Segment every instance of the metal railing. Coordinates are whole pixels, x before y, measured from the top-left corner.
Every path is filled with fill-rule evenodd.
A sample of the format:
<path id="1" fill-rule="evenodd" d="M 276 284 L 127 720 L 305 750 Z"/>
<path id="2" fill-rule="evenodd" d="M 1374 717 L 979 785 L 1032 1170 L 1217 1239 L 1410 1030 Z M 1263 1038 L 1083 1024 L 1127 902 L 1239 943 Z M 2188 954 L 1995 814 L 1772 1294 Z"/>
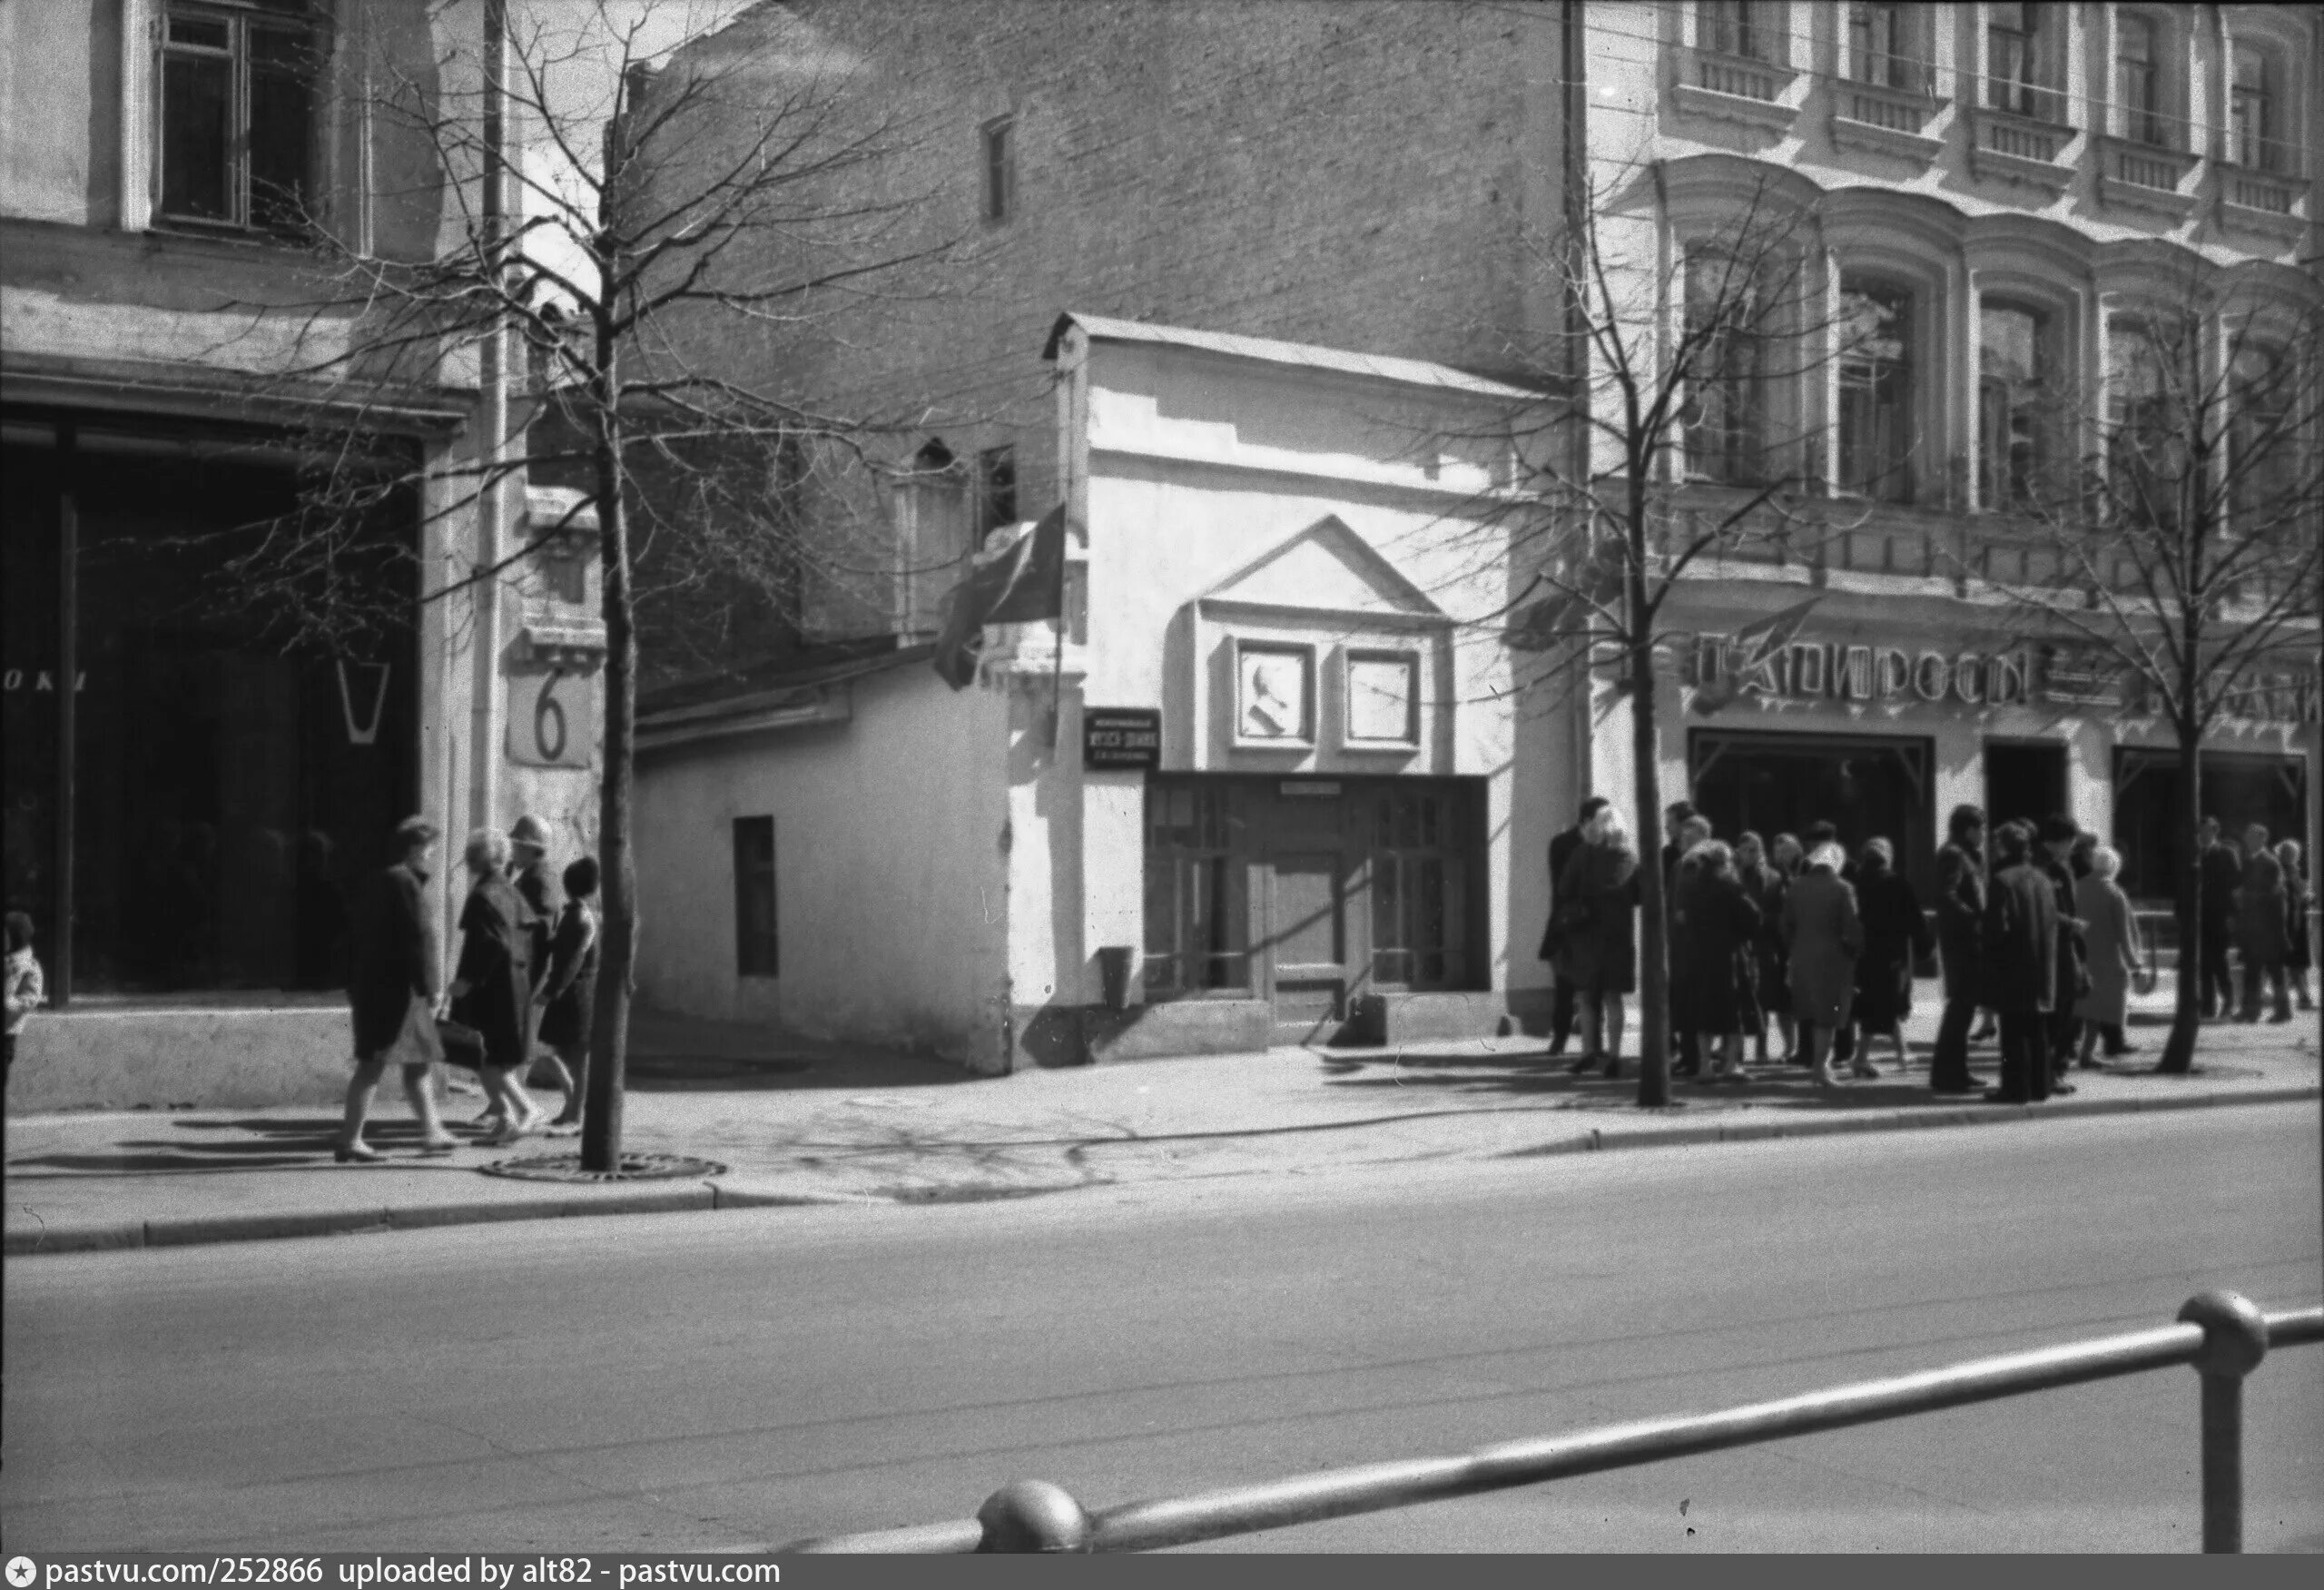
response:
<path id="1" fill-rule="evenodd" d="M 1534 1484 L 1898 1417 L 2185 1364 L 2201 1376 L 2202 1549 L 2208 1553 L 2240 1553 L 2242 1542 L 2241 1387 L 2270 1347 L 2324 1343 L 2324 1307 L 2266 1313 L 2233 1291 L 2210 1291 L 2189 1299 L 2171 1326 L 1995 1357 L 1703 1415 L 1644 1421 L 1485 1447 L 1463 1456 L 1412 1459 L 1319 1472 L 1269 1483 L 1087 1511 L 1062 1488 L 1042 1482 L 1014 1482 L 993 1494 L 972 1519 L 795 1541 L 776 1553 L 925 1554 L 1142 1551 Z"/>

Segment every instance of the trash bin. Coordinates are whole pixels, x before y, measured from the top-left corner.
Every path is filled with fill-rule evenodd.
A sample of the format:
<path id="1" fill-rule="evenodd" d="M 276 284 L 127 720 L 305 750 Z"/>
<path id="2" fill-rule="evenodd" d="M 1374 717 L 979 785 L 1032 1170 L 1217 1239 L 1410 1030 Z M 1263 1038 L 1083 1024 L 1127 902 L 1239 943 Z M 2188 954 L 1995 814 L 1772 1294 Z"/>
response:
<path id="1" fill-rule="evenodd" d="M 1097 951 L 1101 978 L 1103 1002 L 1108 1010 L 1118 1012 L 1128 1007 L 1131 973 L 1137 952 L 1129 946 L 1105 946 Z"/>

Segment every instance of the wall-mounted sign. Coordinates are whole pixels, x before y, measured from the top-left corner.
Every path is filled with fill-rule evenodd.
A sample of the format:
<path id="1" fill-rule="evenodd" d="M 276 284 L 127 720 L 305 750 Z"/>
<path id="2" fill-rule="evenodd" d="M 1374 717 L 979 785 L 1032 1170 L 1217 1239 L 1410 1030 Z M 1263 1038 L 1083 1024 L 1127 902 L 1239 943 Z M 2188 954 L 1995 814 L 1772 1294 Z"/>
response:
<path id="1" fill-rule="evenodd" d="M 548 673 L 508 676 L 507 748 L 511 759 L 524 765 L 586 770 L 590 765 L 598 720 L 598 680 L 596 675 L 574 676 L 552 669 Z"/>
<path id="2" fill-rule="evenodd" d="M 1753 668 L 1738 671 L 1745 649 L 1728 635 L 1699 635 L 1685 657 L 1683 682 L 1700 686 L 1731 678 L 1737 693 L 1783 699 L 1939 703 L 1981 706 L 2024 704 L 2032 699 L 2033 652 L 2027 646 L 1996 650 L 1919 650 L 1835 642 L 1799 640 L 1774 648 Z"/>
<path id="3" fill-rule="evenodd" d="M 1159 767 L 1161 742 L 1161 716 L 1158 709 L 1085 707 L 1083 713 L 1083 765 L 1088 769 L 1153 771 Z"/>

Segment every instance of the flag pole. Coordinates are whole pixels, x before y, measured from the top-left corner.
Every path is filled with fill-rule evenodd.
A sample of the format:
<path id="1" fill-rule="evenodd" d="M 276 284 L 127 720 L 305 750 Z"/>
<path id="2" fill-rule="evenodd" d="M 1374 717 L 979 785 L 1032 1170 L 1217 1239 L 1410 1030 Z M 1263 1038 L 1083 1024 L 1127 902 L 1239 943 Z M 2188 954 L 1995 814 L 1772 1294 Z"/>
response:
<path id="1" fill-rule="evenodd" d="M 1052 700 L 1049 727 L 1049 747 L 1053 754 L 1057 751 L 1061 733 L 1062 686 L 1062 659 L 1069 631 L 1069 619 L 1066 601 L 1068 552 L 1070 541 L 1070 518 L 1060 528 L 1056 595 L 1058 617 L 1052 676 Z"/>

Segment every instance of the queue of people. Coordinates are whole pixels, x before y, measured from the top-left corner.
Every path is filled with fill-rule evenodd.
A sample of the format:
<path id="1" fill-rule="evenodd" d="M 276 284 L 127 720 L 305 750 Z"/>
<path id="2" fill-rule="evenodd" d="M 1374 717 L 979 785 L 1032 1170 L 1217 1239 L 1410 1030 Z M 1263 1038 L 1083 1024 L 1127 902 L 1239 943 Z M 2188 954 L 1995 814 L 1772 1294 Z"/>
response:
<path id="1" fill-rule="evenodd" d="M 582 855 L 556 874 L 547 864 L 548 831 L 529 815 L 507 830 L 479 828 L 467 837 L 462 858 L 472 881 L 459 915 L 460 949 L 449 987 L 440 987 L 440 953 L 424 894 L 439 831 L 424 818 L 408 818 L 394 833 L 395 861 L 365 881 L 354 903 L 350 989 L 356 1063 L 334 1158 L 340 1163 L 371 1163 L 385 1158 L 363 1139 L 373 1094 L 390 1064 L 400 1069 L 403 1090 L 422 1129 L 421 1153 L 441 1155 L 461 1145 L 440 1121 L 428 1075 L 438 1062 L 476 1069 L 488 1104 L 475 1122 L 483 1146 L 507 1146 L 537 1131 L 578 1125 L 584 1095 L 597 963 L 596 862 Z M 554 1119 L 532 1099 L 524 1083 L 537 1058 L 547 1062 L 566 1098 Z"/>
<path id="2" fill-rule="evenodd" d="M 1938 958 L 1943 1003 L 1929 1081 L 1938 1094 L 1976 1091 L 1967 1061 L 1972 1043 L 1997 1040 L 2004 1064 L 1993 1101 L 2033 1101 L 2074 1091 L 2070 1072 L 2128 1054 L 2128 1002 L 2144 955 L 2133 907 L 2117 881 L 2122 857 L 2065 816 L 2003 825 L 1989 836 L 1984 811 L 1969 804 L 1955 808 L 1935 862 L 1936 896 L 1927 912 L 1885 837 L 1872 837 L 1849 856 L 1828 821 L 1767 839 L 1747 831 L 1727 844 L 1689 801 L 1668 807 L 1663 851 L 1674 1075 L 1712 1081 L 1742 1081 L 1745 1042 L 1766 1064 L 1771 1032 L 1781 1039 L 1780 1062 L 1801 1062 L 1819 1087 L 1883 1075 L 1871 1052 L 1880 1039 L 1899 1072 L 1909 1063 L 1902 1029 L 1912 1011 L 1916 962 Z M 1640 854 L 1618 810 L 1594 795 L 1551 845 L 1551 909 L 1541 952 L 1556 974 L 1550 1053 L 1562 1055 L 1579 1026 L 1583 1049 L 1571 1072 L 1620 1076 L 1624 997 L 1636 993 Z M 2309 1009 L 2309 894 L 2296 842 L 2270 847 L 2264 828 L 2250 829 L 2242 850 L 2216 844 L 2217 823 L 2206 824 L 2203 975 L 2205 1014 L 2238 1012 L 2225 959 L 2230 941 L 2242 956 L 2240 1020 L 2258 1020 L 2264 984 L 2279 1021 L 2291 1020 L 2290 1001 Z"/>

